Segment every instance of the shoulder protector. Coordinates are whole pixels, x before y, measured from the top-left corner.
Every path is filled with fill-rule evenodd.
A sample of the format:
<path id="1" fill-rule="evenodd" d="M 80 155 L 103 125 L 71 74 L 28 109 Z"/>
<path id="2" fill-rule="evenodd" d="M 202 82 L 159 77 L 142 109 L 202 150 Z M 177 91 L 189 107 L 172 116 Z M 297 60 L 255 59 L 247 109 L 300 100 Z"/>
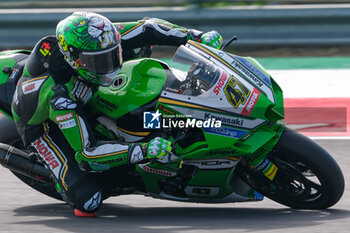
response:
<path id="1" fill-rule="evenodd" d="M 52 36 L 49 36 L 42 38 L 35 46 L 27 61 L 26 66 L 28 71 L 32 77 L 38 76 L 47 72 L 50 66 L 51 61 L 52 57 L 59 53 L 60 53 L 59 50 L 57 42 L 56 37 Z"/>

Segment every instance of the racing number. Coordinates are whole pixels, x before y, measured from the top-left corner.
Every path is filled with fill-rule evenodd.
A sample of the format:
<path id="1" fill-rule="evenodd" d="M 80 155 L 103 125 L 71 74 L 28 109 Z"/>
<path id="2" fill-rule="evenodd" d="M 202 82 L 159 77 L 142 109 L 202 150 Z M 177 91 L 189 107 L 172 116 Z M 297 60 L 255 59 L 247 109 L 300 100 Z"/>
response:
<path id="1" fill-rule="evenodd" d="M 236 108 L 240 105 L 238 104 L 245 104 L 246 101 L 250 94 L 250 90 L 242 83 L 232 75 L 231 75 L 229 79 L 224 88 L 224 91 L 227 99 L 234 108 Z"/>

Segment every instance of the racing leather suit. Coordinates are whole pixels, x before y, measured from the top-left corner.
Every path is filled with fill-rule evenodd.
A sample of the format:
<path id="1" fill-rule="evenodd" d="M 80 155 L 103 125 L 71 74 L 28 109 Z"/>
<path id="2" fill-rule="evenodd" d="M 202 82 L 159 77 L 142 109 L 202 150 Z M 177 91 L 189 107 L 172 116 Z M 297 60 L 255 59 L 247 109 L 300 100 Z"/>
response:
<path id="1" fill-rule="evenodd" d="M 95 140 L 92 132 L 85 118 L 82 108 L 93 96 L 99 86 L 78 79 L 74 71 L 64 59 L 57 45 L 57 39 L 53 36 L 49 36 L 40 40 L 36 45 L 26 63 L 23 74 L 17 85 L 12 104 L 12 112 L 19 133 L 25 146 L 34 149 L 45 164 L 52 172 L 57 182 L 57 186 L 63 198 L 75 208 L 87 212 L 94 212 L 100 207 L 103 198 L 101 189 L 91 173 L 85 171 L 104 171 L 116 166 L 127 165 L 129 145 L 124 145 L 114 141 L 101 143 Z M 124 56 L 132 59 L 133 49 L 151 45 L 163 45 L 178 46 L 185 43 L 190 39 L 195 40 L 200 38 L 201 32 L 184 28 L 159 19 L 144 19 L 136 22 L 118 23 L 114 24 L 122 37 L 121 44 Z"/>

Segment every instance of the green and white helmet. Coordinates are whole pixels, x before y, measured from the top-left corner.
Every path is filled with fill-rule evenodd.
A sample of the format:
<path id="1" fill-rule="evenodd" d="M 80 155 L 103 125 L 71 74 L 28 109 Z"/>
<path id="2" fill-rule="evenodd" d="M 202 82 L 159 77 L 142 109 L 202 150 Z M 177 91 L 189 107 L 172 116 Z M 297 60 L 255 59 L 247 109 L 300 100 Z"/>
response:
<path id="1" fill-rule="evenodd" d="M 122 55 L 120 34 L 111 22 L 103 16 L 95 13 L 87 12 L 74 12 L 72 15 L 59 22 L 56 29 L 56 37 L 57 37 L 60 50 L 63 54 L 65 59 L 81 78 L 98 85 L 107 86 L 111 84 L 122 66 Z"/>

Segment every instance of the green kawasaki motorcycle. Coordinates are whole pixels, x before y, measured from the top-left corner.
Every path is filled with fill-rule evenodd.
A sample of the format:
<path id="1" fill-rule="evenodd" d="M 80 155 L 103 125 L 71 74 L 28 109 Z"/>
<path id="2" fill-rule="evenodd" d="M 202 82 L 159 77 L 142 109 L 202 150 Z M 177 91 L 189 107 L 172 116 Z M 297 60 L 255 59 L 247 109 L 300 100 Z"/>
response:
<path id="1" fill-rule="evenodd" d="M 293 208 L 304 209 L 324 209 L 336 204 L 344 192 L 344 180 L 343 175 L 337 163 L 325 150 L 308 138 L 292 130 L 285 127 L 282 90 L 258 62 L 252 58 L 234 55 L 191 41 L 184 46 L 179 47 L 170 65 L 158 60 L 147 58 L 136 59 L 125 62 L 122 69 L 111 86 L 101 87 L 85 110 L 89 112 L 90 120 L 98 137 L 103 140 L 118 140 L 126 143 L 147 141 L 158 136 L 170 139 L 175 146 L 174 153 L 147 163 L 115 168 L 105 172 L 95 174 L 99 180 L 104 191 L 104 198 L 126 194 L 143 194 L 156 198 L 187 202 L 216 203 L 259 201 L 265 196 L 277 202 Z M 50 173 L 36 157 L 36 155 L 28 152 L 22 146 L 11 118 L 10 104 L 16 83 L 21 74 L 28 52 L 24 51 L 9 51 L 0 53 L 0 106 L 3 113 L 0 119 L 0 162 L 24 182 L 40 192 L 57 199 L 62 200 Z"/>

